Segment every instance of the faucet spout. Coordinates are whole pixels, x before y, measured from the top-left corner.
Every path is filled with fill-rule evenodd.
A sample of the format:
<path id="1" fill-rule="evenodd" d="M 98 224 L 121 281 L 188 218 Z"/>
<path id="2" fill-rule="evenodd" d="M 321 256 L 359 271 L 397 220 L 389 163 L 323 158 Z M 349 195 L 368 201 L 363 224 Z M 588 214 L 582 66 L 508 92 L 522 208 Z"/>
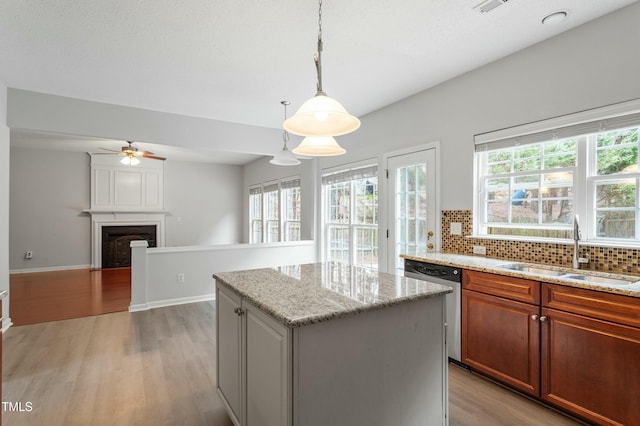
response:
<path id="1" fill-rule="evenodd" d="M 589 258 L 588 254 L 583 258 L 579 257 L 579 251 L 581 235 L 579 225 L 579 218 L 576 213 L 574 216 L 574 227 L 573 234 L 574 246 L 572 262 L 572 267 L 575 269 L 579 269 L 581 263 L 585 263 L 585 264 L 589 262 Z"/>

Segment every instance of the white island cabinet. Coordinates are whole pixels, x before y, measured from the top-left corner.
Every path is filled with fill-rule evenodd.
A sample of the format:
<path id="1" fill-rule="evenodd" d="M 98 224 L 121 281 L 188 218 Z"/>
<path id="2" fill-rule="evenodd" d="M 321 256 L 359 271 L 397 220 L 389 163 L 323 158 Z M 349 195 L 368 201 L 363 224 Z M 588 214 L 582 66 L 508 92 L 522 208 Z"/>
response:
<path id="1" fill-rule="evenodd" d="M 448 424 L 445 325 L 445 295 L 451 289 L 440 285 L 337 263 L 312 264 L 214 274 L 217 285 L 217 368 L 218 390 L 229 415 L 236 425 L 249 426 L 328 425 L 407 426 Z"/>

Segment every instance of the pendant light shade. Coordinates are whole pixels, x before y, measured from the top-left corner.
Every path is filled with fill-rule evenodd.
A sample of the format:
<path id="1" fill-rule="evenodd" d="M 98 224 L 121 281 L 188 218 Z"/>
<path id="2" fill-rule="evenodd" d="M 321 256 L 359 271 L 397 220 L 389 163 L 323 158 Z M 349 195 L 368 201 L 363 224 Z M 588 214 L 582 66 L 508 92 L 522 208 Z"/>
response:
<path id="1" fill-rule="evenodd" d="M 274 165 L 285 166 L 291 166 L 300 164 L 300 160 L 290 151 L 288 149 L 285 143 L 281 151 L 278 152 L 269 162 Z"/>
<path id="2" fill-rule="evenodd" d="M 295 114 L 284 122 L 284 129 L 293 134 L 304 136 L 338 136 L 350 133 L 356 130 L 360 127 L 360 120 L 356 117 L 348 113 L 344 107 L 336 100 L 327 96 L 324 93 L 320 92 L 304 103 Z"/>
<path id="3" fill-rule="evenodd" d="M 303 156 L 335 156 L 345 154 L 346 150 L 340 146 L 334 138 L 330 136 L 311 136 L 304 138 L 300 145 L 293 149 L 293 153 Z"/>
<path id="4" fill-rule="evenodd" d="M 309 156 L 329 156 L 343 154 L 347 151 L 340 147 L 332 136 L 338 136 L 350 133 L 360 128 L 360 120 L 347 112 L 345 108 L 336 100 L 327 96 L 322 87 L 322 53 L 323 49 L 322 32 L 322 0 L 318 0 L 319 5 L 318 14 L 318 31 L 317 52 L 314 58 L 317 76 L 316 95 L 304 103 L 296 113 L 284 122 L 283 126 L 286 131 L 297 135 L 306 136 L 300 145 L 293 150 L 294 154 Z"/>
<path id="5" fill-rule="evenodd" d="M 289 133 L 285 130 L 282 135 L 283 139 L 283 146 L 281 150 L 270 160 L 270 163 L 274 165 L 285 166 L 291 166 L 300 164 L 300 160 L 288 149 L 287 144 L 289 140 Z M 284 115 L 286 120 L 287 116 L 286 111 L 286 107 L 291 103 L 288 101 L 281 101 L 281 103 L 284 107 Z"/>

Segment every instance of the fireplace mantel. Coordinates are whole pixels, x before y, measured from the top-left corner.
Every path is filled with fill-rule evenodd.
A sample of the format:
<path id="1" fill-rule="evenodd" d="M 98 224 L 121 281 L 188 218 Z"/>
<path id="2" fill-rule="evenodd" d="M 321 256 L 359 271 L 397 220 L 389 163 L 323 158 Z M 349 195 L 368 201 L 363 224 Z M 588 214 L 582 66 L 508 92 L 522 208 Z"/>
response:
<path id="1" fill-rule="evenodd" d="M 102 226 L 134 226 L 155 225 L 157 246 L 164 247 L 165 243 L 165 219 L 170 213 L 164 209 L 164 162 L 144 159 L 136 166 L 125 166 L 120 163 L 120 156 L 99 155 L 93 154 L 91 158 L 91 208 L 82 211 L 91 215 L 91 255 L 92 267 L 100 268 L 102 264 Z"/>

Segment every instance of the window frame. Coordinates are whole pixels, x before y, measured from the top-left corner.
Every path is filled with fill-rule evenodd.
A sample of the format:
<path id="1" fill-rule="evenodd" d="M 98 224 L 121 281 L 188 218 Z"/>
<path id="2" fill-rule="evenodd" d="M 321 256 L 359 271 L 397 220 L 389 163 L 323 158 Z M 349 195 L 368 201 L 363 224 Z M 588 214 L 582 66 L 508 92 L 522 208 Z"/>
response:
<path id="1" fill-rule="evenodd" d="M 558 242 L 563 243 L 572 238 L 572 225 L 562 226 L 553 225 L 553 229 L 564 229 L 570 232 L 571 237 L 565 238 L 549 238 L 533 236 L 497 235 L 487 233 L 486 209 L 484 180 L 487 175 L 484 166 L 482 152 L 509 147 L 572 137 L 577 138 L 575 171 L 573 177 L 573 212 L 579 219 L 582 240 L 592 245 L 640 247 L 640 172 L 598 175 L 597 166 L 597 135 L 607 132 L 637 128 L 640 134 L 640 99 L 533 123 L 474 136 L 475 145 L 474 162 L 473 236 L 478 238 Z M 623 180 L 635 179 L 635 235 L 631 238 L 618 238 L 598 236 L 597 222 L 596 187 L 600 182 L 624 181 Z M 534 228 L 523 226 L 527 224 L 516 224 L 502 227 Z M 542 169 L 535 173 L 545 173 Z M 637 146 L 640 152 L 640 139 Z"/>
<path id="2" fill-rule="evenodd" d="M 331 261 L 331 253 L 330 236 L 333 229 L 347 229 L 347 256 L 337 260 L 353 265 L 368 267 L 376 270 L 380 268 L 380 248 L 379 244 L 380 214 L 381 210 L 380 201 L 380 181 L 378 160 L 367 160 L 365 161 L 326 169 L 322 171 L 321 193 L 322 201 L 322 257 L 324 261 Z M 377 179 L 374 185 L 375 197 L 375 224 L 360 223 L 357 218 L 356 207 L 357 182 L 366 179 L 373 179 Z M 349 207 L 348 222 L 329 222 L 331 204 L 330 203 L 330 188 L 334 185 L 349 186 Z M 377 257 L 377 262 L 365 264 L 357 263 L 358 250 L 357 243 L 357 238 L 359 230 L 372 231 L 376 234 L 369 240 L 373 243 L 371 250 Z"/>
<path id="3" fill-rule="evenodd" d="M 296 176 L 274 180 L 252 185 L 249 188 L 249 244 L 295 241 L 301 240 L 302 210 L 302 193 L 300 176 Z M 290 207 L 284 201 L 285 191 L 297 188 L 299 196 L 298 209 L 299 211 L 298 220 L 288 220 L 287 208 Z M 299 235 L 299 239 L 289 239 L 286 230 L 286 223 L 298 223 Z M 269 216 L 268 196 L 273 196 L 272 200 L 277 204 L 276 212 L 277 218 Z M 269 224 L 276 221 L 278 239 L 275 241 L 269 239 Z M 254 214 L 254 196 L 260 196 L 260 218 L 257 218 Z M 261 241 L 255 241 L 254 234 L 254 227 L 258 222 L 261 227 Z"/>

